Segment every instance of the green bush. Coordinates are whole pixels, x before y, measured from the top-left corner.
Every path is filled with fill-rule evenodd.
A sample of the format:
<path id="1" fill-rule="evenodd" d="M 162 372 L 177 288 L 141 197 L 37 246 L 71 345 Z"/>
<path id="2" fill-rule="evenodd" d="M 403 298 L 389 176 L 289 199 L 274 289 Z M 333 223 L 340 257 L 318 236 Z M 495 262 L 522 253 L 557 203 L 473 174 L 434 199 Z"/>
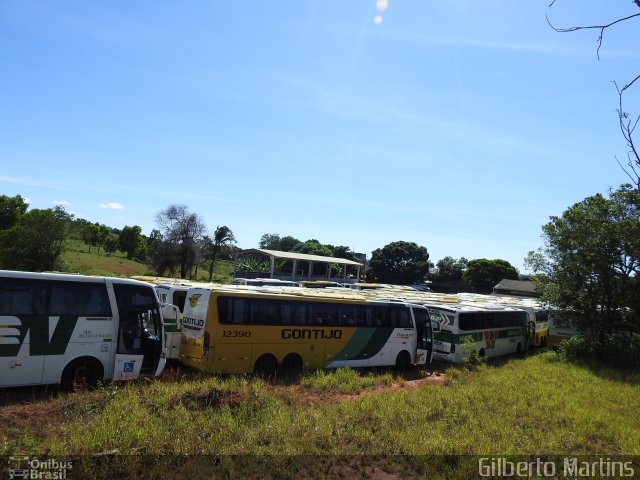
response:
<path id="1" fill-rule="evenodd" d="M 603 341 L 592 337 L 578 336 L 572 338 L 560 344 L 557 354 L 569 360 L 583 360 L 594 361 L 613 367 L 635 369 L 640 368 L 640 335 L 636 334 L 632 334 L 628 336 L 615 335 L 606 335 Z"/>
<path id="2" fill-rule="evenodd" d="M 470 336 L 465 338 L 461 345 L 464 353 L 464 364 L 468 370 L 472 370 L 482 365 L 486 364 L 486 360 L 485 356 L 479 354 L 476 348 L 475 340 Z"/>

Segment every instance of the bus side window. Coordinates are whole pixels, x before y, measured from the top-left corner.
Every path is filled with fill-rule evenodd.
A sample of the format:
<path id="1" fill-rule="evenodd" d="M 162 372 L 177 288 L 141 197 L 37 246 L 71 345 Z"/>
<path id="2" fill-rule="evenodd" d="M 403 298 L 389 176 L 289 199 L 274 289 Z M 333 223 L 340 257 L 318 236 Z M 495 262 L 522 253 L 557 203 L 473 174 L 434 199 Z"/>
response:
<path id="1" fill-rule="evenodd" d="M 34 306 L 39 301 L 43 288 L 39 292 L 34 290 L 31 286 L 35 283 L 25 279 L 4 278 L 0 280 L 0 314 L 5 315 L 32 315 Z"/>
<path id="2" fill-rule="evenodd" d="M 51 296 L 49 312 L 53 315 L 71 315 L 87 317 L 111 317 L 111 311 L 106 288 L 104 284 L 76 283 L 63 282 L 51 285 Z"/>
<path id="3" fill-rule="evenodd" d="M 142 322 L 140 317 L 135 311 L 131 310 L 122 315 L 120 319 L 120 328 L 118 346 L 118 353 L 139 354 L 142 349 L 141 336 L 142 338 Z"/>
<path id="4" fill-rule="evenodd" d="M 332 303 L 314 302 L 310 304 L 309 311 L 309 324 L 315 326 L 333 326 L 338 324 L 337 319 L 338 319 L 337 312 L 337 305 Z"/>
<path id="5" fill-rule="evenodd" d="M 392 323 L 390 324 L 395 328 L 411 328 L 411 319 L 409 313 L 409 309 L 405 307 L 396 307 L 391 308 Z"/>
<path id="6" fill-rule="evenodd" d="M 391 321 L 389 309 L 385 307 L 377 306 L 367 306 L 367 325 L 371 327 L 386 327 L 391 326 Z"/>
<path id="7" fill-rule="evenodd" d="M 247 300 L 241 298 L 237 298 L 232 300 L 233 306 L 232 310 L 232 314 L 230 324 L 247 324 L 249 315 L 249 305 Z"/>
<path id="8" fill-rule="evenodd" d="M 187 291 L 174 291 L 173 296 L 173 304 L 178 307 L 180 313 L 184 313 L 184 309 L 187 293 Z"/>
<path id="9" fill-rule="evenodd" d="M 364 319 L 364 311 L 362 305 L 352 305 L 346 304 L 344 305 L 339 305 L 338 316 L 339 314 L 339 320 L 338 322 L 339 326 L 353 327 L 354 326 L 361 326 L 365 324 Z"/>

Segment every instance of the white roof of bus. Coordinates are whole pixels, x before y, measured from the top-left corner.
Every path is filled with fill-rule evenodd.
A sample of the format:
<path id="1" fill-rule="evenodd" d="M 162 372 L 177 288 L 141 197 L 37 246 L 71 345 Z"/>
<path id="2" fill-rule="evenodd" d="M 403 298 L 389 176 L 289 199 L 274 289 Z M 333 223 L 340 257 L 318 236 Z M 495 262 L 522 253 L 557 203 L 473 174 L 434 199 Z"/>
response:
<path id="1" fill-rule="evenodd" d="M 22 271 L 0 270 L 0 277 L 11 278 L 15 278 L 32 279 L 64 281 L 91 282 L 103 282 L 107 279 L 118 283 L 127 284 L 140 285 L 142 284 L 149 285 L 149 283 L 136 279 L 117 277 L 81 275 L 75 273 L 53 272 L 28 272 Z"/>

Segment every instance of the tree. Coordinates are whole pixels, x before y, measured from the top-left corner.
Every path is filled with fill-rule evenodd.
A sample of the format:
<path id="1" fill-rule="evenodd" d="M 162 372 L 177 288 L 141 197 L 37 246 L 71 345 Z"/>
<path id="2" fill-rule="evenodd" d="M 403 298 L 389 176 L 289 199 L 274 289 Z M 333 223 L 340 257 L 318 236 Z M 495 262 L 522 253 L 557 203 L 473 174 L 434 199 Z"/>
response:
<path id="1" fill-rule="evenodd" d="M 230 228 L 226 226 L 218 226 L 214 232 L 213 239 L 209 239 L 209 237 L 204 237 L 205 239 L 204 258 L 210 262 L 209 269 L 209 281 L 212 282 L 214 265 L 220 253 L 230 248 L 232 244 L 236 243 L 236 240 Z"/>
<path id="2" fill-rule="evenodd" d="M 260 239 L 259 244 L 259 248 L 264 249 L 276 250 L 280 250 L 280 236 L 277 234 L 263 234 Z"/>
<path id="3" fill-rule="evenodd" d="M 143 259 L 147 250 L 147 244 L 141 232 L 141 227 L 136 225 L 132 227 L 128 226 L 124 226 L 118 237 L 118 245 L 120 250 L 126 253 L 128 259 L 136 258 L 137 259 Z"/>
<path id="4" fill-rule="evenodd" d="M 485 259 L 475 259 L 468 261 L 466 270 L 463 275 L 463 279 L 467 282 L 473 291 L 479 293 L 492 293 L 493 287 L 503 279 L 519 279 L 518 271 L 506 260 L 498 259 L 491 260 Z"/>
<path id="5" fill-rule="evenodd" d="M 623 96 L 640 78 L 639 74 L 635 78 L 620 87 L 616 81 L 613 81 L 615 87 L 618 94 L 618 106 L 617 111 L 619 127 L 628 147 L 626 165 L 626 167 L 616 158 L 617 163 L 630 178 L 638 190 L 640 190 L 640 155 L 635 145 L 633 136 L 636 127 L 640 119 L 640 116 L 635 117 L 627 112 L 623 108 Z M 596 54 L 598 59 L 600 58 L 600 49 L 602 45 L 604 33 L 607 29 L 612 28 L 624 22 L 640 19 L 640 13 L 636 13 L 597 25 L 590 25 L 576 26 L 565 28 L 560 28 L 553 25 L 547 16 L 547 21 L 551 27 L 557 32 L 565 33 L 581 30 L 595 30 L 599 31 Z M 636 6 L 640 7 L 640 0 L 633 0 Z M 550 7 L 556 3 L 556 0 L 552 0 Z"/>
<path id="6" fill-rule="evenodd" d="M 296 251 L 296 249 L 302 242 L 296 238 L 289 235 L 281 238 L 279 245 L 281 251 L 290 252 Z"/>
<path id="7" fill-rule="evenodd" d="M 614 330 L 640 331 L 640 192 L 627 183 L 606 198 L 600 194 L 589 197 L 566 210 L 561 217 L 552 216 L 549 223 L 543 226 L 544 249 L 529 254 L 527 261 L 539 275 L 537 279 L 543 298 L 561 311 L 562 318 L 570 322 L 601 341 Z"/>
<path id="8" fill-rule="evenodd" d="M 6 269 L 34 271 L 62 270 L 61 256 L 64 250 L 64 245 L 68 233 L 71 216 L 65 212 L 62 207 L 58 206 L 53 209 L 34 209 L 21 215 L 14 226 L 0 232 L 0 267 Z"/>
<path id="9" fill-rule="evenodd" d="M 429 255 L 427 249 L 413 242 L 397 241 L 389 244 L 381 249 L 377 249 L 372 252 L 368 277 L 373 278 L 380 282 L 396 284 L 409 284 L 423 282 L 432 264 L 429 261 Z"/>
<path id="10" fill-rule="evenodd" d="M 153 229 L 148 239 L 148 251 L 152 268 L 161 276 L 168 272 L 173 277 L 179 263 L 179 258 L 176 246 L 164 240 L 162 233 L 157 229 Z"/>
<path id="11" fill-rule="evenodd" d="M 118 248 L 119 244 L 118 241 L 118 237 L 111 235 L 110 236 L 106 238 L 105 245 L 104 244 L 105 250 L 109 255 L 114 253 Z"/>
<path id="12" fill-rule="evenodd" d="M 447 256 L 437 262 L 436 265 L 437 270 L 434 276 L 434 280 L 441 282 L 458 282 L 462 280 L 464 272 L 467 268 L 468 260 L 463 257 L 456 259 L 450 256 Z"/>
<path id="13" fill-rule="evenodd" d="M 325 245 L 321 244 L 317 239 L 311 239 L 304 242 L 305 243 L 299 242 L 291 252 L 313 255 L 325 256 L 330 257 L 334 255 L 332 249 Z"/>
<path id="14" fill-rule="evenodd" d="M 17 195 L 13 197 L 9 197 L 3 194 L 0 198 L 0 231 L 8 229 L 12 227 L 17 223 L 19 218 L 27 212 L 28 205 L 20 195 Z"/>
<path id="15" fill-rule="evenodd" d="M 189 213 L 187 205 L 171 205 L 156 215 L 156 223 L 161 228 L 164 246 L 158 253 L 167 255 L 168 259 L 173 255 L 177 258 L 180 268 L 180 274 L 181 278 L 186 278 L 194 264 L 196 256 L 196 242 L 202 235 L 205 230 L 205 224 L 196 213 Z"/>
<path id="16" fill-rule="evenodd" d="M 341 258 L 354 261 L 358 261 L 358 260 L 354 252 L 351 251 L 350 247 L 344 246 L 329 246 L 333 252 L 331 256 L 338 258 Z"/>
<path id="17" fill-rule="evenodd" d="M 91 246 L 97 247 L 99 255 L 100 249 L 104 245 L 109 234 L 110 230 L 107 226 L 97 223 L 93 224 L 89 223 L 84 227 L 82 237 L 84 242 L 89 245 L 89 251 Z"/>

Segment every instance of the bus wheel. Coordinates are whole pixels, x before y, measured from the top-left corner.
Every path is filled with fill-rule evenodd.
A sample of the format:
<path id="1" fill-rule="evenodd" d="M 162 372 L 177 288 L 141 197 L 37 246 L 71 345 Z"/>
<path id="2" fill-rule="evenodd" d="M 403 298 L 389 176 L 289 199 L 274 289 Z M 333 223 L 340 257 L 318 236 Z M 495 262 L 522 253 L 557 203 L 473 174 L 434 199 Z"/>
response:
<path id="1" fill-rule="evenodd" d="M 281 366 L 282 370 L 284 374 L 293 376 L 297 375 L 301 373 L 303 369 L 303 363 L 302 359 L 299 355 L 295 353 L 291 353 L 286 356 L 283 360 Z"/>
<path id="2" fill-rule="evenodd" d="M 478 356 L 482 358 L 484 358 L 486 354 L 485 350 L 486 349 L 482 348 L 478 351 Z"/>
<path id="3" fill-rule="evenodd" d="M 86 386 L 91 387 L 95 387 L 99 381 L 103 380 L 103 369 L 101 364 L 95 359 L 87 357 L 83 357 L 74 360 L 67 365 L 63 371 L 61 380 L 61 384 L 64 390 L 71 391 L 77 388 L 82 388 Z"/>
<path id="4" fill-rule="evenodd" d="M 397 370 L 402 371 L 406 370 L 410 365 L 411 361 L 411 359 L 410 355 L 407 351 L 403 350 L 397 356 L 395 366 Z"/>
<path id="5" fill-rule="evenodd" d="M 521 356 L 522 354 L 522 348 L 521 343 L 518 343 L 516 347 L 515 353 L 517 356 Z"/>
<path id="6" fill-rule="evenodd" d="M 254 366 L 254 373 L 265 376 L 271 376 L 275 375 L 278 365 L 276 358 L 270 354 L 264 354 L 257 359 Z"/>

